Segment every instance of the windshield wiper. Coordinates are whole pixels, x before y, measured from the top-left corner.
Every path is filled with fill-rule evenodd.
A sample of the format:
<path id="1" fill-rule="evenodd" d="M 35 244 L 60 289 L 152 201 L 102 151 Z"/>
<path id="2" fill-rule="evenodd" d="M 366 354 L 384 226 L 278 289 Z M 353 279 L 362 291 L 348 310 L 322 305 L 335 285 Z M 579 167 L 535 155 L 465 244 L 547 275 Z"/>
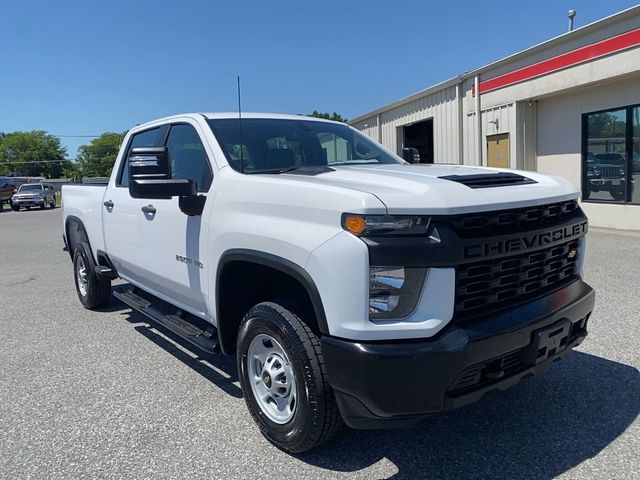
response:
<path id="1" fill-rule="evenodd" d="M 257 170 L 245 170 L 245 172 L 243 173 L 250 174 L 279 174 L 286 173 L 295 170 L 302 167 L 288 167 L 286 168 L 279 169 Z"/>
<path id="2" fill-rule="evenodd" d="M 304 165 L 302 166 L 292 167 L 288 167 L 280 169 L 267 170 L 253 171 L 245 171 L 245 173 L 258 174 L 278 174 L 293 173 L 296 175 L 305 175 L 314 176 L 319 174 L 331 172 L 336 171 L 328 165 Z"/>

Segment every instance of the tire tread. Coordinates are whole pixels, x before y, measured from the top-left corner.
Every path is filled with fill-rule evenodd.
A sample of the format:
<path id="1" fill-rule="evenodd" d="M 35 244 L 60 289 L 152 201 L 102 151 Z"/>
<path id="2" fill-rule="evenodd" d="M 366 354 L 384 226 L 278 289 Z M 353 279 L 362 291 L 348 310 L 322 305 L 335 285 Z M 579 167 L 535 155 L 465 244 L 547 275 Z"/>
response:
<path id="1" fill-rule="evenodd" d="M 312 314 L 305 305 L 295 299 L 287 298 L 280 298 L 272 301 L 260 303 L 249 310 L 243 319 L 242 324 L 260 314 L 264 309 L 276 314 L 286 320 L 284 327 L 286 336 L 296 355 L 308 357 L 311 361 L 309 365 L 312 371 L 306 375 L 308 381 L 315 383 L 314 387 L 308 390 L 323 391 L 323 397 L 310 407 L 314 418 L 312 426 L 304 437 L 297 443 L 293 445 L 279 446 L 293 453 L 301 453 L 315 448 L 325 443 L 335 435 L 343 426 L 343 421 L 338 408 L 333 391 L 328 381 L 320 340 L 303 319 Z M 250 412 L 265 435 L 266 428 L 257 419 L 255 413 Z"/>

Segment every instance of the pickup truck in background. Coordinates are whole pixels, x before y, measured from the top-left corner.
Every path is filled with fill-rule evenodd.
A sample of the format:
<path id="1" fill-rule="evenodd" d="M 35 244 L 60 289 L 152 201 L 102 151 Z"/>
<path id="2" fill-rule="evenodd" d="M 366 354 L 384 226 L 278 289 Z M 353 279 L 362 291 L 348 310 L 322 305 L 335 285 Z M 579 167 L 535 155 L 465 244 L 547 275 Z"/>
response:
<path id="1" fill-rule="evenodd" d="M 15 182 L 12 178 L 8 177 L 0 177 L 0 211 L 4 210 L 5 202 L 11 208 L 13 207 L 12 198 L 16 190 Z"/>
<path id="2" fill-rule="evenodd" d="M 626 191 L 625 170 L 625 159 L 623 155 L 618 153 L 608 153 L 594 154 L 589 152 L 587 156 L 587 164 L 585 198 L 589 198 L 592 193 L 596 193 L 600 191 L 607 191 L 615 201 L 624 200 Z"/>
<path id="3" fill-rule="evenodd" d="M 66 185 L 62 188 L 64 242 L 72 258 L 77 295 L 87 309 L 97 308 L 111 301 L 111 281 L 119 276 L 128 283 L 112 290 L 119 299 L 203 352 L 235 355 L 246 405 L 262 433 L 274 444 L 293 453 L 309 450 L 328 440 L 345 423 L 355 429 L 412 426 L 422 418 L 478 400 L 489 391 L 514 385 L 522 378 L 545 368 L 584 340 L 595 294 L 582 278 L 587 220 L 577 201 L 579 191 L 564 179 L 531 172 L 444 165 L 412 165 L 345 124 L 299 116 L 252 114 L 184 114 L 136 126 L 126 136 L 107 185 Z"/>
<path id="4" fill-rule="evenodd" d="M 29 209 L 36 206 L 42 209 L 51 208 L 55 208 L 56 204 L 54 187 L 50 184 L 46 183 L 26 183 L 21 185 L 11 198 L 11 206 L 14 211 L 18 211 L 22 208 Z"/>

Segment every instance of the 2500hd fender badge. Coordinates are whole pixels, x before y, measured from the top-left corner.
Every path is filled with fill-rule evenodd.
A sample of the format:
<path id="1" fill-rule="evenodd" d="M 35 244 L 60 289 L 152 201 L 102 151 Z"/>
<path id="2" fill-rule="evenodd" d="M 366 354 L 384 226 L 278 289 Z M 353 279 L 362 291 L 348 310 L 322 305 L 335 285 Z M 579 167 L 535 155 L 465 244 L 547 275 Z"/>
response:
<path id="1" fill-rule="evenodd" d="M 183 263 L 196 266 L 201 269 L 203 268 L 203 263 L 200 262 L 196 260 L 178 255 L 175 255 L 177 261 Z"/>
<path id="2" fill-rule="evenodd" d="M 553 244 L 574 237 L 584 235 L 587 231 L 587 220 L 579 223 L 540 233 L 536 233 L 514 238 L 496 240 L 478 244 L 465 246 L 463 250 L 463 255 L 465 259 L 478 257 L 499 255 L 511 252 L 517 252 Z"/>

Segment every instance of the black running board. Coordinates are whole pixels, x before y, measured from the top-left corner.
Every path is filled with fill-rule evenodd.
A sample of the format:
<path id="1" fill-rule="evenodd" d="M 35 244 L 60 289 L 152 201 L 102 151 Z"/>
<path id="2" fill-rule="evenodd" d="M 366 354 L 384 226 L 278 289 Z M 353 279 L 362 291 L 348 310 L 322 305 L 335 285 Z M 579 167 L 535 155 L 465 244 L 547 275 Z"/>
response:
<path id="1" fill-rule="evenodd" d="M 120 300 L 135 310 L 161 325 L 204 352 L 211 354 L 215 354 L 219 352 L 219 342 L 216 328 L 212 326 L 203 329 L 191 322 L 181 316 L 181 312 L 178 308 L 176 314 L 166 314 L 159 309 L 153 306 L 152 301 L 137 294 L 135 288 L 130 288 L 126 290 L 114 290 L 113 295 Z"/>

